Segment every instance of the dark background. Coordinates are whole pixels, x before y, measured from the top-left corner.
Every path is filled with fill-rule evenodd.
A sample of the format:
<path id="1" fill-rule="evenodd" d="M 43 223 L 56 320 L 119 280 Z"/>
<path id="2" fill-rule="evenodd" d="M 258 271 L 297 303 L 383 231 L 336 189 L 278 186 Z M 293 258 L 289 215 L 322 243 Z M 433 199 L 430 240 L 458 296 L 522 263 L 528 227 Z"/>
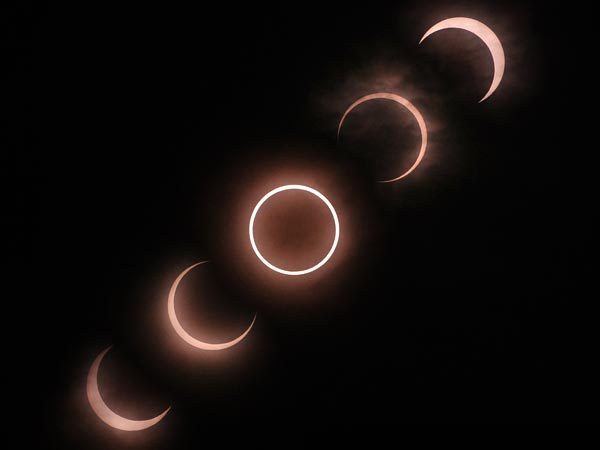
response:
<path id="1" fill-rule="evenodd" d="M 4 78 L 17 100 L 9 105 L 6 126 L 12 202 L 18 209 L 6 220 L 16 227 L 16 239 L 8 239 L 24 272 L 17 280 L 24 318 L 35 333 L 20 354 L 42 393 L 43 439 L 52 446 L 178 448 L 199 443 L 208 423 L 284 421 L 309 426 L 316 422 L 498 422 L 597 421 L 596 321 L 592 242 L 596 203 L 593 188 L 594 127 L 589 124 L 586 36 L 576 29 L 586 11 L 571 4 L 563 9 L 526 2 L 373 2 L 356 6 L 345 3 L 281 6 L 91 5 L 10 9 L 15 26 L 5 29 L 3 49 L 9 62 Z M 234 237 L 245 214 L 244 192 L 267 192 L 260 185 L 271 173 L 293 182 L 310 179 L 332 189 L 351 226 L 353 242 L 323 274 L 301 281 L 265 276 L 250 280 L 261 268 L 244 269 L 244 247 L 235 248 Z M 225 356 L 208 356 L 188 348 L 159 323 L 170 282 L 187 265 L 206 258 L 214 262 L 208 271 L 227 305 L 213 305 L 212 316 L 235 335 L 255 310 L 259 320 L 250 336 Z M 377 90 L 391 90 L 411 99 L 429 121 L 431 142 L 424 162 L 413 175 L 393 185 L 378 184 L 393 166 L 414 160 L 415 129 L 400 127 L 397 135 L 376 123 L 410 123 L 411 118 L 391 105 L 369 105 L 346 125 L 349 138 L 336 145 L 336 122 L 352 100 Z M 90 363 L 107 345 L 115 345 L 102 367 L 117 387 L 107 388 L 107 404 L 142 419 L 174 406 L 158 427 L 133 435 L 109 429 L 90 413 L 83 388 Z M 491 64 L 485 47 L 466 32 L 440 32 L 418 47 L 423 32 L 440 19 L 460 15 L 481 19 L 500 35 L 506 54 L 506 74 L 497 92 L 479 105 L 490 82 Z"/>

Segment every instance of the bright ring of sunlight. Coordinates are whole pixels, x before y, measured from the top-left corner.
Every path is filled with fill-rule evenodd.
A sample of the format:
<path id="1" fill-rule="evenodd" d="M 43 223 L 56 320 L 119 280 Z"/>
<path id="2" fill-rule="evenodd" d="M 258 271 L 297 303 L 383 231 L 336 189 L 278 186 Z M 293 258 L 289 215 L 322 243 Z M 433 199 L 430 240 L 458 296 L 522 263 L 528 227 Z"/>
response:
<path id="1" fill-rule="evenodd" d="M 309 187 L 301 185 L 286 185 L 277 188 L 267 193 L 256 205 L 250 219 L 249 226 L 249 235 L 251 244 L 254 251 L 263 264 L 275 271 L 282 274 L 294 276 L 303 275 L 307 274 L 316 270 L 323 266 L 332 256 L 338 244 L 340 230 L 338 217 L 334 208 L 330 201 L 318 191 Z M 253 227 L 256 216 L 260 208 L 268 199 L 276 194 L 288 190 L 299 190 L 308 192 L 314 195 L 323 201 L 329 209 L 333 217 L 335 228 L 335 235 L 332 246 L 326 256 L 320 262 L 313 266 L 303 270 L 293 271 L 285 270 L 275 266 L 265 259 L 257 247 L 254 237 Z"/>

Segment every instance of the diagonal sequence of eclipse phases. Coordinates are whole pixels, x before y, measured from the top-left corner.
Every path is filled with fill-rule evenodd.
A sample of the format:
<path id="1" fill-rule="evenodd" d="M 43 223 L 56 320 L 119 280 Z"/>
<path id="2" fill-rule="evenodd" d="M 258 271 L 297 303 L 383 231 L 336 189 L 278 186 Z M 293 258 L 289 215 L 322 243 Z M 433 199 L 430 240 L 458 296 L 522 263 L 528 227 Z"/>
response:
<path id="1" fill-rule="evenodd" d="M 267 267 L 273 271 L 285 276 L 301 276 L 316 271 L 328 262 L 336 250 L 340 236 L 340 224 L 335 208 L 324 194 L 311 187 L 302 185 L 284 185 L 272 190 L 264 195 L 257 203 L 249 219 L 248 234 L 251 246 L 258 259 Z M 328 252 L 316 265 L 300 270 L 289 270 L 278 267 L 267 260 L 259 250 L 254 237 L 254 222 L 261 207 L 271 198 L 282 191 L 297 190 L 307 192 L 315 196 L 325 204 L 331 213 L 335 227 L 335 236 Z M 496 91 L 502 79 L 505 68 L 505 58 L 502 44 L 494 32 L 484 24 L 474 19 L 465 17 L 454 17 L 440 21 L 427 30 L 419 42 L 420 45 L 431 35 L 440 31 L 453 28 L 468 31 L 480 38 L 490 51 L 494 66 L 493 78 L 488 91 L 479 102 L 485 101 Z M 98 374 L 102 360 L 113 346 L 110 346 L 101 352 L 92 363 L 88 373 L 86 391 L 91 408 L 98 418 L 111 427 L 122 431 L 139 431 L 152 427 L 162 420 L 170 410 L 170 406 L 157 416 L 146 420 L 131 420 L 117 414 L 108 407 L 101 396 L 98 385 Z M 174 331 L 186 344 L 203 351 L 220 351 L 228 349 L 242 342 L 253 328 L 257 315 L 255 314 L 246 330 L 237 337 L 226 342 L 210 343 L 199 340 L 188 333 L 179 322 L 176 312 L 175 299 L 178 285 L 189 272 L 208 262 L 202 261 L 189 266 L 178 275 L 170 289 L 167 301 L 167 313 Z M 417 122 L 421 135 L 421 144 L 417 158 L 410 168 L 395 178 L 379 181 L 383 183 L 394 183 L 406 177 L 416 170 L 426 154 L 428 136 L 426 122 L 419 110 L 407 99 L 396 93 L 384 92 L 376 92 L 359 98 L 347 108 L 338 124 L 337 137 L 339 141 L 344 121 L 351 112 L 361 104 L 373 100 L 386 100 L 395 102 L 409 111 Z"/>

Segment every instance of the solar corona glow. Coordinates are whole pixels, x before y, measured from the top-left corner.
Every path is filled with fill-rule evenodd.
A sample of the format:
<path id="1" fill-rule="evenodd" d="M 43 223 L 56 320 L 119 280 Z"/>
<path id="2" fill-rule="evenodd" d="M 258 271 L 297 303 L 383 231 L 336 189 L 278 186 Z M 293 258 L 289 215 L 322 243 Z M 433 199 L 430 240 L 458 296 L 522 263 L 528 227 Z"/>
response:
<path id="1" fill-rule="evenodd" d="M 98 386 L 98 373 L 100 364 L 104 357 L 112 347 L 108 347 L 95 359 L 88 373 L 86 390 L 89 403 L 92 409 L 101 420 L 110 426 L 117 429 L 125 431 L 138 431 L 146 429 L 156 424 L 164 418 L 171 408 L 169 407 L 159 415 L 153 418 L 145 420 L 131 420 L 118 415 L 109 408 L 101 397 Z"/>
<path id="2" fill-rule="evenodd" d="M 341 128 L 347 116 L 354 108 L 363 103 L 372 100 L 383 99 L 393 101 L 405 107 L 415 118 L 419 127 L 421 135 L 421 145 L 416 160 L 410 168 L 399 176 L 395 178 L 381 181 L 383 183 L 389 183 L 397 181 L 407 176 L 416 169 L 421 162 L 425 154 L 428 140 L 427 128 L 423 117 L 419 111 L 411 102 L 397 94 L 382 92 L 364 96 L 360 98 L 347 108 L 340 121 L 338 127 L 337 136 L 339 141 L 339 139 Z"/>
<path id="3" fill-rule="evenodd" d="M 502 79 L 505 67 L 505 57 L 502 45 L 495 33 L 486 25 L 474 19 L 463 17 L 455 17 L 441 21 L 430 28 L 421 39 L 419 45 L 430 35 L 438 31 L 451 28 L 460 29 L 469 31 L 479 37 L 486 45 L 491 53 L 494 65 L 494 73 L 492 82 L 488 91 L 479 102 L 486 100 L 498 87 Z"/>
<path id="4" fill-rule="evenodd" d="M 337 246 L 339 239 L 340 229 L 338 217 L 334 208 L 330 201 L 322 194 L 318 191 L 310 187 L 302 185 L 284 185 L 272 190 L 262 197 L 255 207 L 250 218 L 248 231 L 251 245 L 255 253 L 262 263 L 274 271 L 286 275 L 294 276 L 305 275 L 318 269 L 324 265 L 332 256 Z M 254 236 L 254 223 L 257 213 L 266 201 L 273 196 L 279 193 L 288 190 L 299 190 L 308 192 L 314 195 L 324 202 L 331 212 L 334 221 L 335 229 L 335 236 L 331 247 L 328 253 L 320 262 L 313 266 L 306 269 L 293 271 L 280 268 L 269 262 L 260 252 L 256 244 Z"/>
<path id="5" fill-rule="evenodd" d="M 232 347 L 242 341 L 250 331 L 252 328 L 256 319 L 256 314 L 254 317 L 250 325 L 241 335 L 234 339 L 227 342 L 219 343 L 208 343 L 197 339 L 190 335 L 181 325 L 177 317 L 175 310 L 175 297 L 178 285 L 187 274 L 189 272 L 197 266 L 207 263 L 209 261 L 204 261 L 192 265 L 180 273 L 172 285 L 168 297 L 168 313 L 171 324 L 179 337 L 192 346 L 199 349 L 211 351 L 225 350 L 226 349 Z"/>

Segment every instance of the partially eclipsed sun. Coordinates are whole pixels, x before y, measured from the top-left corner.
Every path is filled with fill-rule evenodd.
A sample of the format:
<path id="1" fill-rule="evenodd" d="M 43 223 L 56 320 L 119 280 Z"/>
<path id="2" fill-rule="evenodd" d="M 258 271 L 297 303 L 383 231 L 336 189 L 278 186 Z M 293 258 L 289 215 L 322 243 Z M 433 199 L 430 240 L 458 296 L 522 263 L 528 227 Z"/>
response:
<path id="1" fill-rule="evenodd" d="M 110 426 L 117 429 L 125 431 L 138 431 L 146 429 L 153 426 L 163 419 L 170 409 L 169 407 L 159 415 L 153 418 L 145 420 L 133 420 L 125 418 L 115 413 L 107 406 L 99 392 L 98 383 L 98 373 L 101 361 L 112 347 L 108 347 L 95 359 L 89 371 L 87 381 L 87 387 L 86 389 L 88 400 L 92 409 L 101 420 Z"/>
<path id="2" fill-rule="evenodd" d="M 230 341 L 219 343 L 210 343 L 202 341 L 190 335 L 179 322 L 175 309 L 175 299 L 177 288 L 184 277 L 194 268 L 207 262 L 208 261 L 203 261 L 190 266 L 180 273 L 172 285 L 168 297 L 168 314 L 171 324 L 179 337 L 192 346 L 199 349 L 211 351 L 215 351 L 224 350 L 234 346 L 243 340 L 248 334 L 254 325 L 256 318 L 256 314 L 248 327 L 241 335 Z"/>
<path id="3" fill-rule="evenodd" d="M 494 71 L 492 83 L 488 91 L 479 102 L 486 100 L 498 87 L 502 79 L 505 68 L 505 56 L 502 44 L 495 33 L 486 25 L 474 19 L 463 17 L 455 17 L 443 20 L 430 28 L 421 39 L 419 45 L 430 35 L 439 31 L 452 28 L 465 30 L 470 32 L 479 37 L 487 46 L 491 54 L 494 65 Z"/>

